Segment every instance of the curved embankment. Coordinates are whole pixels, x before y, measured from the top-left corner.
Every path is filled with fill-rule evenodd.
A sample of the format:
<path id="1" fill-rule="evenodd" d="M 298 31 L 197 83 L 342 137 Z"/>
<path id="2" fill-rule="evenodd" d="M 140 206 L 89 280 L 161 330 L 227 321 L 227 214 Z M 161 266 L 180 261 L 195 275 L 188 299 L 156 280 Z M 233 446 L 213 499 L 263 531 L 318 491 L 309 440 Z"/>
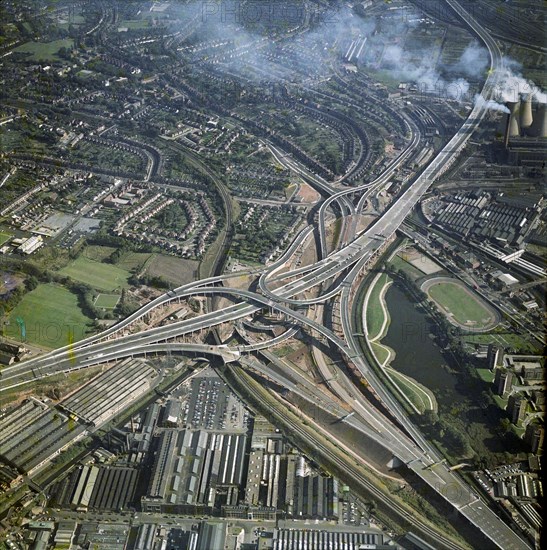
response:
<path id="1" fill-rule="evenodd" d="M 501 321 L 498 312 L 491 306 L 459 280 L 449 277 L 434 277 L 422 283 L 421 288 L 435 304 L 440 311 L 444 314 L 449 322 L 467 331 L 476 332 L 483 332 L 493 328 Z"/>
<path id="2" fill-rule="evenodd" d="M 437 404 L 434 394 L 427 388 L 410 377 L 399 372 L 389 366 L 395 355 L 395 351 L 381 342 L 387 333 L 390 323 L 390 317 L 385 298 L 386 293 L 393 281 L 386 273 L 379 273 L 374 279 L 367 291 L 363 305 L 363 327 L 370 348 L 380 367 L 398 389 L 403 399 L 407 401 L 416 412 L 421 414 L 426 410 L 437 411 Z"/>
<path id="3" fill-rule="evenodd" d="M 389 287 L 393 282 L 386 273 L 377 276 L 368 290 L 365 300 L 365 305 L 363 319 L 363 325 L 372 349 L 380 365 L 384 367 L 392 361 L 395 355 L 394 350 L 382 344 L 381 341 L 387 333 L 390 322 L 389 314 L 385 300 L 385 295 Z"/>

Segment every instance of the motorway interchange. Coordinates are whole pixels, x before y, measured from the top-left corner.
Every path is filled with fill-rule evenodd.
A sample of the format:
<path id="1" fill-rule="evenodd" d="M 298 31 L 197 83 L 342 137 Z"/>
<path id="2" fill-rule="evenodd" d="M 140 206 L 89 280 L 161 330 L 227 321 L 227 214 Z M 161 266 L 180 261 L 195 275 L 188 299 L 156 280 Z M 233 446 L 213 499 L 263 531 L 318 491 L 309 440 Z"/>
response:
<path id="1" fill-rule="evenodd" d="M 350 316 L 353 286 L 363 269 L 381 250 L 431 185 L 452 165 L 485 115 L 484 102 L 476 105 L 463 125 L 449 142 L 393 202 L 380 218 L 360 234 L 356 233 L 356 219 L 370 193 L 380 189 L 421 144 L 419 130 L 408 120 L 410 139 L 400 156 L 393 160 L 379 178 L 360 187 L 339 190 L 307 171 L 293 159 L 271 144 L 270 150 L 278 161 L 328 196 L 319 211 L 317 227 L 309 227 L 300 232 L 283 256 L 267 268 L 244 272 L 258 277 L 258 291 L 223 286 L 233 277 L 241 276 L 242 272 L 208 278 L 180 287 L 161 296 L 109 329 L 75 344 L 3 369 L 1 392 L 52 375 L 146 353 L 182 352 L 219 355 L 226 364 L 237 360 L 248 369 L 261 370 L 260 366 L 246 357 L 249 352 L 274 345 L 295 333 L 295 327 L 273 340 L 236 346 L 180 343 L 175 339 L 247 317 L 264 308 L 283 314 L 288 321 L 324 338 L 357 368 L 403 430 L 377 410 L 356 391 L 352 391 L 350 381 L 341 376 L 329 386 L 332 392 L 351 407 L 352 417 L 345 420 L 348 424 L 382 444 L 458 510 L 500 548 L 509 549 L 527 548 L 527 544 L 496 515 L 471 487 L 445 465 L 436 451 L 409 420 L 399 403 L 383 386 L 363 357 Z M 209 296 L 228 296 L 241 301 L 193 318 L 131 334 L 127 328 L 156 308 L 194 295 Z M 455 0 L 445 0 L 489 49 L 491 67 L 482 91 L 483 98 L 489 99 L 494 89 L 498 72 L 502 66 L 501 53 L 490 35 L 464 11 Z M 324 302 L 338 296 L 344 339 L 300 310 Z M 303 379 L 296 386 L 276 371 L 264 373 L 282 385 L 289 385 L 304 398 L 331 410 L 335 403 Z M 321 256 L 315 264 L 291 271 L 282 271 L 295 252 L 313 238 L 318 235 Z M 336 203 L 344 219 L 340 249 L 328 254 L 326 230 L 326 214 L 328 207 Z M 319 289 L 314 297 L 304 296 L 312 289 Z M 357 206 L 351 199 L 358 196 Z"/>

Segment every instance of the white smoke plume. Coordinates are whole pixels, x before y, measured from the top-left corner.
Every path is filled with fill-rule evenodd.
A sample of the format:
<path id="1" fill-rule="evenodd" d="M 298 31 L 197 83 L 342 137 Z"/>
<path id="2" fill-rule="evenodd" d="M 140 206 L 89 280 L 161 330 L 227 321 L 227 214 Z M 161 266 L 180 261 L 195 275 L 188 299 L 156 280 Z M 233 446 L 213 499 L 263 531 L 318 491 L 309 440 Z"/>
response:
<path id="1" fill-rule="evenodd" d="M 476 41 L 471 43 L 466 47 L 457 63 L 447 68 L 452 71 L 453 70 L 470 78 L 482 78 L 489 66 L 489 57 L 487 49 L 478 45 Z"/>
<path id="2" fill-rule="evenodd" d="M 462 78 L 458 78 L 447 85 L 446 90 L 446 94 L 448 98 L 454 99 L 460 101 L 467 98 L 470 86 L 468 81 Z"/>
<path id="3" fill-rule="evenodd" d="M 518 71 L 519 64 L 513 60 L 505 58 L 504 61 L 504 67 L 497 74 L 498 81 L 495 92 L 495 97 L 498 102 L 518 102 L 519 100 L 527 98 L 530 93 L 532 96 L 532 101 L 543 104 L 547 103 L 547 94 L 531 80 L 525 78 Z"/>
<path id="4" fill-rule="evenodd" d="M 505 113 L 510 113 L 510 110 L 503 104 L 497 102 L 493 100 L 487 100 L 480 94 L 476 94 L 474 99 L 475 105 L 480 106 L 484 106 L 488 109 L 493 111 L 497 111 Z"/>
<path id="5" fill-rule="evenodd" d="M 468 99 L 469 83 L 462 77 L 451 80 L 444 79 L 435 66 L 434 61 L 436 58 L 434 51 L 423 51 L 421 57 L 417 63 L 413 55 L 407 52 L 397 45 L 391 45 L 385 48 L 383 58 L 383 62 L 387 69 L 391 71 L 396 77 L 414 82 L 426 93 L 430 93 L 450 99 L 461 101 Z"/>

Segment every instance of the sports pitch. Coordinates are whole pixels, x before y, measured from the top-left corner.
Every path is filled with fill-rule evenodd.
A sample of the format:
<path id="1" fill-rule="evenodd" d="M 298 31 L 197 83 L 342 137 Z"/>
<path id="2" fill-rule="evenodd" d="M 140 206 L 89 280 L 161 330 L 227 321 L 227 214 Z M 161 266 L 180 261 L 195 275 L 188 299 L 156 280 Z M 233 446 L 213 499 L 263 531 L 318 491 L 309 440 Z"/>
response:
<path id="1" fill-rule="evenodd" d="M 130 276 L 129 272 L 121 268 L 114 265 L 94 261 L 83 256 L 81 256 L 70 263 L 64 268 L 60 270 L 61 274 L 66 275 L 89 286 L 98 290 L 109 291 L 129 286 L 127 280 Z"/>
<path id="2" fill-rule="evenodd" d="M 465 328 L 482 329 L 492 328 L 496 324 L 497 316 L 495 312 L 477 296 L 457 281 L 446 279 L 428 281 L 424 289 L 429 296 L 446 315 L 455 323 Z"/>
<path id="3" fill-rule="evenodd" d="M 97 308 L 110 309 L 114 309 L 119 301 L 120 295 L 116 294 L 106 294 L 100 293 L 97 297 L 94 304 Z"/>
<path id="4" fill-rule="evenodd" d="M 82 339 L 85 335 L 90 319 L 84 315 L 78 304 L 78 297 L 67 289 L 54 284 L 40 284 L 33 290 L 25 295 L 11 313 L 9 325 L 6 329 L 6 335 L 17 340 L 21 340 L 21 329 L 17 323 L 18 318 L 24 322 L 27 342 L 50 348 L 57 348 Z"/>
<path id="5" fill-rule="evenodd" d="M 12 236 L 11 234 L 0 231 L 0 246 L 1 246 L 9 240 Z"/>

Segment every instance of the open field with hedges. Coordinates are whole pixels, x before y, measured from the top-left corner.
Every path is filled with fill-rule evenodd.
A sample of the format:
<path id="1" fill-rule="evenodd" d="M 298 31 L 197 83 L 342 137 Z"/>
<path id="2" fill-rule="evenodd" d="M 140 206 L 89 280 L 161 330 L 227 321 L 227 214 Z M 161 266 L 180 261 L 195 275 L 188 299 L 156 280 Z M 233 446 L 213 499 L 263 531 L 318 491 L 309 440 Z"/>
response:
<path id="1" fill-rule="evenodd" d="M 81 256 L 71 262 L 64 268 L 60 272 L 60 273 L 80 282 L 84 283 L 97 290 L 112 291 L 119 288 L 129 287 L 128 280 L 131 274 L 126 270 L 115 265 L 93 261 L 83 256 Z"/>
<path id="2" fill-rule="evenodd" d="M 38 42 L 28 42 L 14 49 L 14 51 L 22 53 L 29 53 L 32 60 L 39 61 L 52 61 L 58 59 L 56 54 L 58 53 L 61 48 L 72 49 L 74 42 L 72 39 L 61 39 L 46 43 Z"/>
<path id="3" fill-rule="evenodd" d="M 83 313 L 78 304 L 78 297 L 67 289 L 54 284 L 40 284 L 33 290 L 25 295 L 11 313 L 9 320 L 10 324 L 6 328 L 6 336 L 21 341 L 21 330 L 17 322 L 18 318 L 22 319 L 25 325 L 27 342 L 48 348 L 56 348 L 61 347 L 84 338 L 91 320 Z"/>

